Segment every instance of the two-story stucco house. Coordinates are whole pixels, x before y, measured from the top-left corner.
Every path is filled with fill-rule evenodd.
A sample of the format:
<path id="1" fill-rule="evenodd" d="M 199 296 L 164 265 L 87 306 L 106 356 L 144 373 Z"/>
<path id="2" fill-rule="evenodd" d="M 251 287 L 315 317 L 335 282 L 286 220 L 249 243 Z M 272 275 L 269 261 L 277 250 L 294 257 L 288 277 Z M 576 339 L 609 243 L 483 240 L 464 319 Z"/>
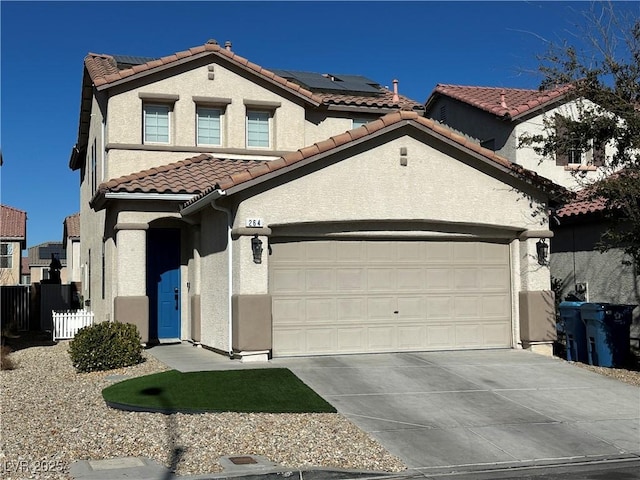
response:
<path id="1" fill-rule="evenodd" d="M 435 88 L 425 104 L 425 115 L 457 131 L 483 146 L 514 162 L 572 190 L 580 189 L 584 184 L 600 178 L 605 160 L 605 147 L 596 145 L 585 151 L 577 146 L 544 158 L 534 151 L 533 146 L 521 143 L 522 135 L 545 135 L 545 120 L 548 124 L 558 116 L 575 119 L 582 104 L 570 98 L 571 86 L 563 86 L 550 90 L 541 90 L 491 87 L 466 86 L 439 84 Z"/>
<path id="2" fill-rule="evenodd" d="M 6 205 L 0 205 L 0 285 L 18 285 L 21 281 L 21 266 L 22 250 L 26 248 L 26 228 L 27 216 L 26 212 Z"/>
<path id="3" fill-rule="evenodd" d="M 136 323 L 145 341 L 190 340 L 224 354 L 250 360 L 272 356 L 507 347 L 548 349 L 554 327 L 548 265 L 538 248 L 550 235 L 546 208 L 564 188 L 423 117 L 421 105 L 358 75 L 323 75 L 261 68 L 214 42 L 155 60 L 90 54 L 85 61 L 78 140 L 69 163 L 81 175 L 81 260 L 84 270 L 83 297 L 99 319 Z"/>

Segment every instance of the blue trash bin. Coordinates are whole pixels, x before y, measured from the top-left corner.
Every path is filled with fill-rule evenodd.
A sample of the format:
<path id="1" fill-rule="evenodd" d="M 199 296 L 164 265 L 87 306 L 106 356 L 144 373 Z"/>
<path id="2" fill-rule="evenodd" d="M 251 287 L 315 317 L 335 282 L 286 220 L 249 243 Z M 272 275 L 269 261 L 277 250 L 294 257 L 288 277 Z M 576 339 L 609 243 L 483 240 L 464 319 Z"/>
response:
<path id="1" fill-rule="evenodd" d="M 585 324 L 581 317 L 581 307 L 585 302 L 565 301 L 560 303 L 559 308 L 560 316 L 566 339 L 566 359 L 569 361 L 576 361 L 584 363 L 588 363 L 588 357 Z"/>
<path id="2" fill-rule="evenodd" d="M 632 305 L 601 303 L 585 303 L 581 308 L 581 315 L 586 325 L 587 348 L 588 354 L 588 363 L 595 366 L 612 367 L 619 367 L 624 365 L 628 358 L 630 347 L 630 326 L 632 322 L 632 313 L 636 305 Z"/>

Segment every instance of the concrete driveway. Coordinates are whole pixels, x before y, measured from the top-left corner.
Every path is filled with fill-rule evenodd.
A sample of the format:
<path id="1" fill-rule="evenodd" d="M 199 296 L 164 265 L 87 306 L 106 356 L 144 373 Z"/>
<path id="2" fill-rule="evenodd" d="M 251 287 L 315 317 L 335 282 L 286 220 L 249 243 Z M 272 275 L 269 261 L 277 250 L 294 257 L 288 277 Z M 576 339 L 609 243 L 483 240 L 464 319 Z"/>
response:
<path id="1" fill-rule="evenodd" d="M 363 430 L 367 431 L 391 452 L 401 458 L 410 468 L 426 474 L 578 461 L 640 457 L 640 389 L 591 372 L 557 359 L 546 358 L 523 350 L 470 351 L 358 355 L 277 359 L 270 362 L 272 366 L 286 366 Z"/>

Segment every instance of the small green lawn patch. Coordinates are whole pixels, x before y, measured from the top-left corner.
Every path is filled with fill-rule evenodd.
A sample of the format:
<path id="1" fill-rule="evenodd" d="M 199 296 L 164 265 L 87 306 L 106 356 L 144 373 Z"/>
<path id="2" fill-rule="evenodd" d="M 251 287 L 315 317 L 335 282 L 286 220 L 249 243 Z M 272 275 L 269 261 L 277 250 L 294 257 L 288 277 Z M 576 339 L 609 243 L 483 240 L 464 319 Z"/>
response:
<path id="1" fill-rule="evenodd" d="M 231 371 L 209 371 L 182 373 L 174 370 L 126 380 L 105 388 L 101 394 L 109 406 L 127 410 L 162 412 L 166 413 L 177 412 L 193 413 L 204 412 L 247 412 L 270 413 L 336 413 L 335 409 L 304 383 L 288 369 L 254 369 Z"/>

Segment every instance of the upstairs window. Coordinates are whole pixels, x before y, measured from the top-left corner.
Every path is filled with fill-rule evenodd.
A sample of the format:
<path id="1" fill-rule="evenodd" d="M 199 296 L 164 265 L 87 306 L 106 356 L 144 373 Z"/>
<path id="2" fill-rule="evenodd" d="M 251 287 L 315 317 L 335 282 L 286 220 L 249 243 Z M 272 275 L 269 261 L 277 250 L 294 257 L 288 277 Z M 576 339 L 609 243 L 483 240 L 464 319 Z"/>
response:
<path id="1" fill-rule="evenodd" d="M 361 118 L 356 118 L 352 119 L 352 129 L 354 129 L 362 126 L 372 121 L 371 119 Z"/>
<path id="2" fill-rule="evenodd" d="M 567 126 L 567 120 L 560 116 L 556 116 L 556 136 L 558 140 L 558 147 L 556 153 L 556 166 L 574 167 L 582 165 L 603 166 L 605 161 L 605 156 L 604 147 L 598 143 L 592 143 L 585 139 L 575 135 L 570 132 Z"/>
<path id="3" fill-rule="evenodd" d="M 221 117 L 222 113 L 221 109 L 204 107 L 197 107 L 197 145 L 222 145 L 221 132 Z"/>
<path id="4" fill-rule="evenodd" d="M 0 268 L 13 268 L 13 245 L 9 243 L 0 243 Z"/>
<path id="5" fill-rule="evenodd" d="M 251 110 L 247 110 L 247 123 L 246 127 L 247 135 L 247 147 L 270 148 L 270 139 L 271 113 L 267 111 Z"/>
<path id="6" fill-rule="evenodd" d="M 168 105 L 150 104 L 144 104 L 144 143 L 151 143 L 168 144 L 170 139 L 169 133 L 170 129 L 170 108 Z"/>

